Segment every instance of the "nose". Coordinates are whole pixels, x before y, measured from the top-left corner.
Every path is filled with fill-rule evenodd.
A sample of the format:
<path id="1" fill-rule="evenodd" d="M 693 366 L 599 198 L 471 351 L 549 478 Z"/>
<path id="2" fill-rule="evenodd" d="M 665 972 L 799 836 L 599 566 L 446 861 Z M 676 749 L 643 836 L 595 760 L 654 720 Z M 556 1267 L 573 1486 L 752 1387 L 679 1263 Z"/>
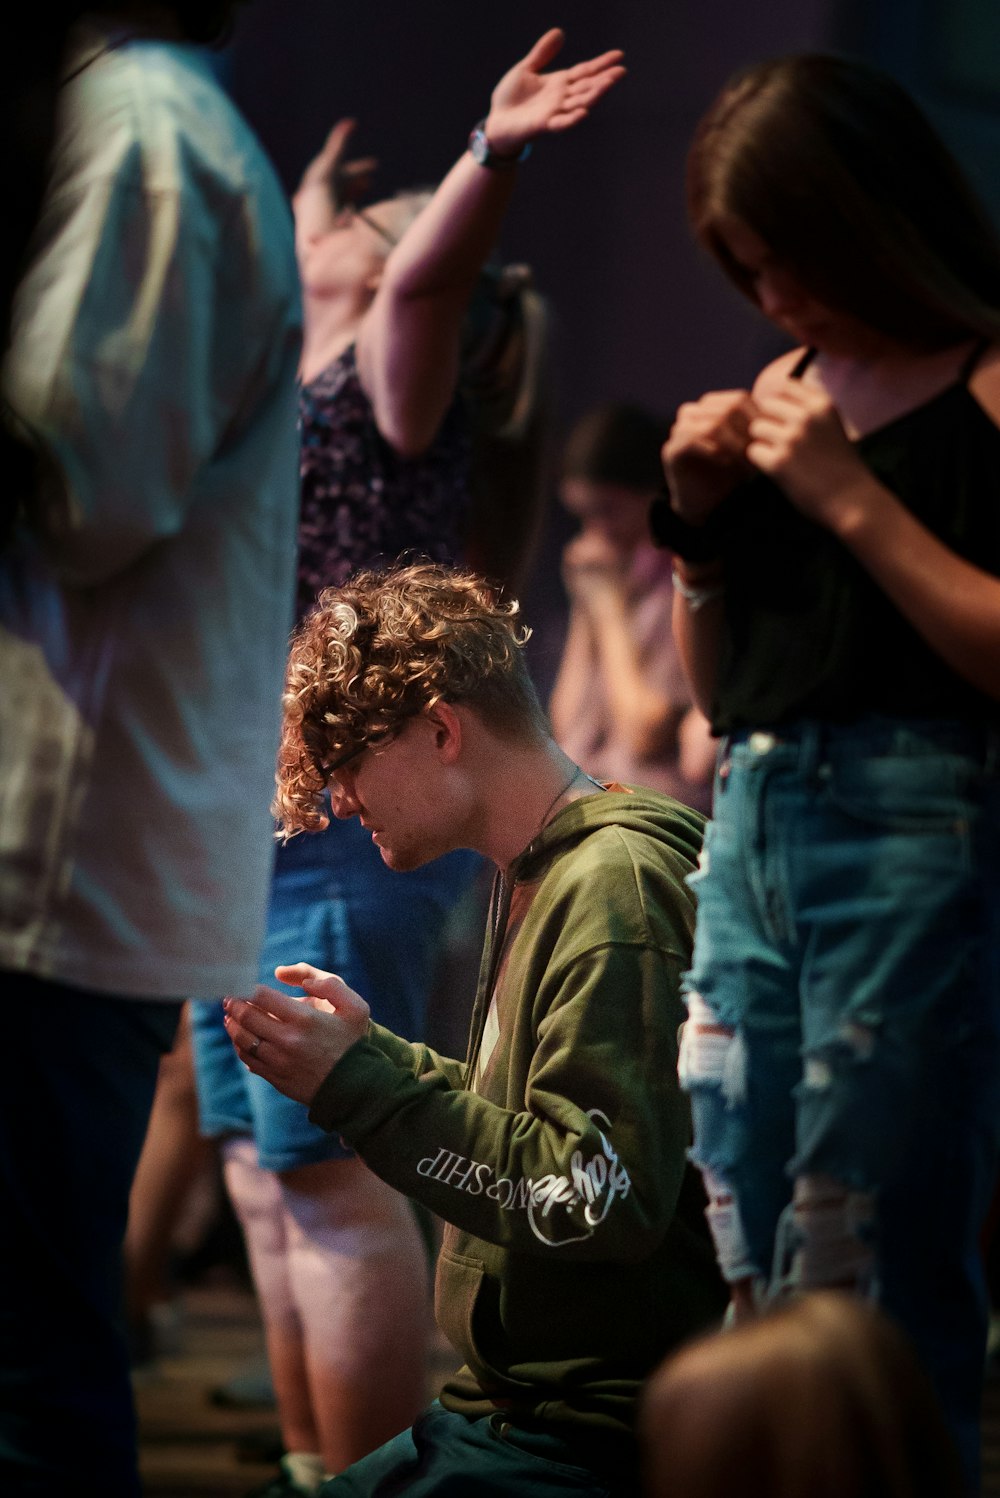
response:
<path id="1" fill-rule="evenodd" d="M 360 806 L 355 793 L 350 771 L 338 772 L 330 778 L 329 787 L 331 809 L 335 817 L 344 820 L 358 814 Z"/>
<path id="2" fill-rule="evenodd" d="M 755 289 L 759 306 L 765 316 L 773 318 L 788 314 L 802 305 L 802 295 L 791 278 L 779 272 L 769 271 L 762 273 L 758 276 Z"/>

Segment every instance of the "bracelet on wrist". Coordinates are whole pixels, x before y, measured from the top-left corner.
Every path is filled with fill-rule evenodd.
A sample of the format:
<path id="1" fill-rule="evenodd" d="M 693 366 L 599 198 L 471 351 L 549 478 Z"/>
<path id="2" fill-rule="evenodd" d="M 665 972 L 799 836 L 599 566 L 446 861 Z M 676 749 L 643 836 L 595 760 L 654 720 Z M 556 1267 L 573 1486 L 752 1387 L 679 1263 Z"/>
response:
<path id="1" fill-rule="evenodd" d="M 675 590 L 684 600 L 691 612 L 697 612 L 708 604 L 722 597 L 725 591 L 725 583 L 721 575 L 717 574 L 718 580 L 699 584 L 689 582 L 677 567 L 673 572 L 673 581 Z"/>

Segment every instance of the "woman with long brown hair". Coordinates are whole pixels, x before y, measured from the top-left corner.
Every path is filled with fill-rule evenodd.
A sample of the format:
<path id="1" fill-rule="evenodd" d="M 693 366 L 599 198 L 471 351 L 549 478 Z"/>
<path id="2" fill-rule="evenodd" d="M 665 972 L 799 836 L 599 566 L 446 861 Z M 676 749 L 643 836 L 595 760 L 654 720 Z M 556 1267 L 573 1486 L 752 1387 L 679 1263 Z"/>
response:
<path id="1" fill-rule="evenodd" d="M 937 1387 L 975 1483 L 986 1300 L 977 1239 L 994 1179 L 1000 1103 L 996 727 L 1000 686 L 1000 246 L 985 214 L 944 146 L 904 90 L 873 68 L 835 57 L 799 56 L 761 65 L 727 87 L 701 123 L 689 157 L 689 204 L 695 231 L 729 276 L 794 344 L 747 389 L 712 392 L 682 409 L 664 452 L 671 499 L 659 509 L 660 536 L 676 553 L 675 628 L 696 696 L 723 741 L 699 888 L 699 920 L 682 1057 L 713 1230 L 737 1318 L 790 1287 L 844 1286 L 875 1297 L 907 1327 Z"/>

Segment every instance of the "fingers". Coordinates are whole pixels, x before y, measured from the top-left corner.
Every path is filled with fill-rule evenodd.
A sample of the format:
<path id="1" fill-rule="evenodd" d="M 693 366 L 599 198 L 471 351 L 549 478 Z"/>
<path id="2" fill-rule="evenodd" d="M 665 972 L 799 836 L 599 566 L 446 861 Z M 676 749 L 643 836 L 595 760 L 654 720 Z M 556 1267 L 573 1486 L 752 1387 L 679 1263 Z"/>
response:
<path id="1" fill-rule="evenodd" d="M 750 434 L 750 426 L 757 413 L 755 404 L 746 391 L 712 392 L 696 402 L 686 403 L 679 408 L 673 428 L 663 450 L 663 461 L 668 464 L 685 454 L 710 458 L 740 459 L 744 453 Z"/>
<path id="2" fill-rule="evenodd" d="M 345 1021 L 366 1020 L 370 1011 L 367 1002 L 347 985 L 339 976 L 312 967 L 304 962 L 290 967 L 280 967 L 275 970 L 279 981 L 296 985 L 302 988 L 307 996 L 306 1003 L 314 1008 L 336 1013 Z M 294 999 L 292 1003 L 302 1003 Z"/>
<path id="3" fill-rule="evenodd" d="M 339 154 L 356 128 L 357 123 L 355 119 L 350 117 L 344 117 L 336 122 L 329 132 L 323 147 L 323 154 Z"/>
<path id="4" fill-rule="evenodd" d="M 225 1014 L 253 1036 L 259 1035 L 263 1039 L 276 1039 L 289 1021 L 294 1020 L 300 1007 L 297 1001 L 273 989 L 258 984 L 252 996 L 228 996 L 223 1002 Z"/>
<path id="5" fill-rule="evenodd" d="M 612 49 L 595 58 L 576 64 L 567 71 L 567 79 L 572 82 L 599 74 L 607 70 L 613 71 L 619 75 L 626 70 L 621 66 L 625 53 L 620 49 Z"/>
<path id="6" fill-rule="evenodd" d="M 309 992 L 331 999 L 345 986 L 340 978 L 336 975 L 304 962 L 293 963 L 275 968 L 275 977 L 281 982 L 290 986 L 302 988 Z M 293 999 L 292 1003 L 300 1002 Z"/>
<path id="7" fill-rule="evenodd" d="M 268 1040 L 276 1042 L 282 1039 L 287 1026 L 270 1012 L 275 1000 L 284 1000 L 285 996 L 258 985 L 252 999 L 228 997 L 224 1000 L 224 1023 L 228 1035 L 242 1061 L 255 1071 L 258 1067 L 257 1054 L 261 1045 Z"/>
<path id="8" fill-rule="evenodd" d="M 564 44 L 565 34 L 560 28 L 553 28 L 548 31 L 537 41 L 523 60 L 522 66 L 532 71 L 538 72 L 550 63 L 558 54 Z"/>

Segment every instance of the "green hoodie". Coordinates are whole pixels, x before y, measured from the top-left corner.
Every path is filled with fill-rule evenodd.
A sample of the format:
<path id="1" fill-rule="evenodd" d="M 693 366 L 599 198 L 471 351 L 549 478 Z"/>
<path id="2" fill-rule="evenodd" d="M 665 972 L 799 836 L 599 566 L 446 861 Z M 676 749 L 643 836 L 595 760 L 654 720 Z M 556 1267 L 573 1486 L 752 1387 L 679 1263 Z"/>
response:
<path id="1" fill-rule="evenodd" d="M 725 1298 L 704 1224 L 702 1190 L 686 1160 L 690 1117 L 676 1078 L 678 1028 L 684 1017 L 678 981 L 690 958 L 695 903 L 684 881 L 696 864 L 703 824 L 700 815 L 653 791 L 616 788 L 574 801 L 563 809 L 496 883 L 465 1064 L 402 1040 L 376 1025 L 335 1066 L 313 1101 L 310 1118 L 345 1138 L 378 1175 L 429 1208 L 447 1223 L 435 1286 L 438 1323 L 467 1362 L 440 1395 L 445 1407 L 475 1416 L 503 1409 L 510 1418 L 541 1422 L 564 1435 L 607 1441 L 632 1430 L 638 1386 L 669 1349 L 720 1317 Z"/>

